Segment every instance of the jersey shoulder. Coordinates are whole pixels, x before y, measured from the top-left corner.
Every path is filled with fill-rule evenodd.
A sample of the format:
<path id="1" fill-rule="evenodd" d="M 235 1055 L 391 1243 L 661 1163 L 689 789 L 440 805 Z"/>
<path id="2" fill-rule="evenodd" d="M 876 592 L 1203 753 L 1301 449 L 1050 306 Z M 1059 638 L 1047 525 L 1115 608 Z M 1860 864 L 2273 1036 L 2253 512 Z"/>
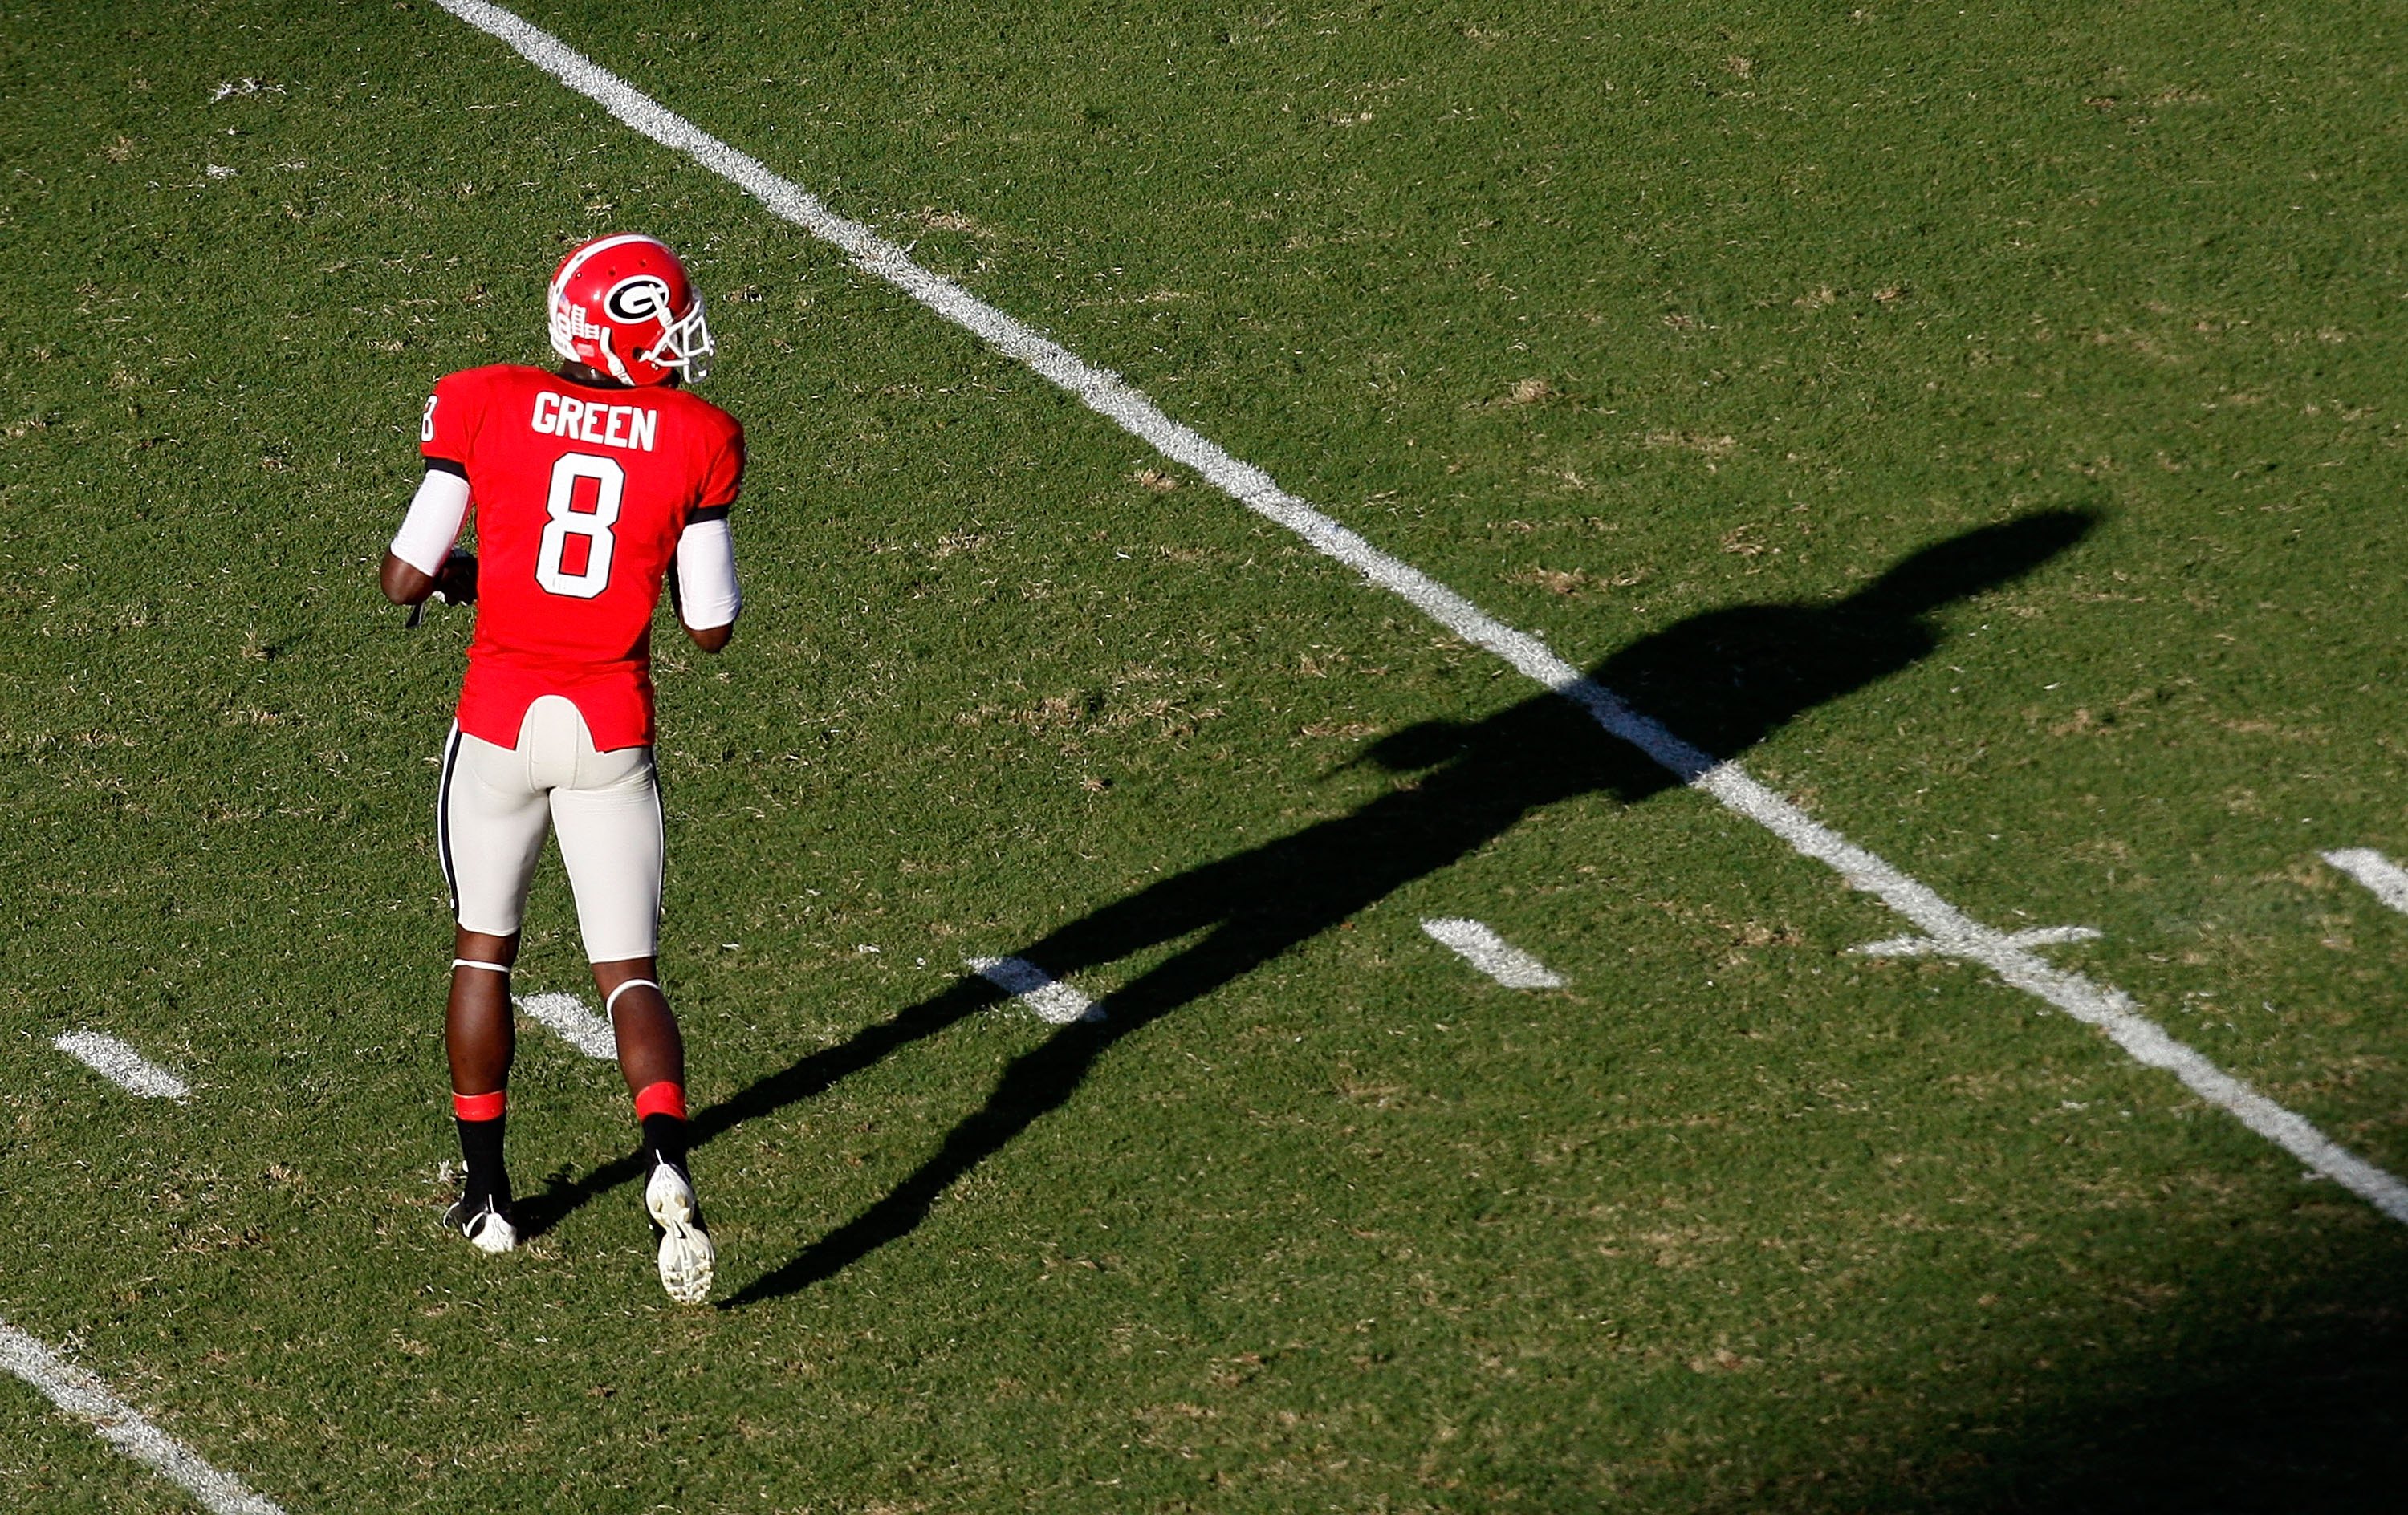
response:
<path id="1" fill-rule="evenodd" d="M 523 400 L 528 380 L 540 379 L 542 371 L 506 363 L 455 371 L 437 379 L 424 409 L 420 433 L 421 451 L 426 458 L 466 467 L 479 450 L 480 438 L 487 433 L 487 416 L 505 412 Z"/>
<path id="2" fill-rule="evenodd" d="M 745 441 L 741 425 L 732 415 L 712 403 L 683 390 L 667 390 L 662 396 L 663 408 L 671 412 L 679 435 L 687 439 L 685 454 L 694 482 L 694 519 L 704 519 L 711 513 L 723 517 L 740 493 L 746 463 Z"/>
<path id="3" fill-rule="evenodd" d="M 449 410 L 448 420 L 467 426 L 478 413 L 495 407 L 521 404 L 528 392 L 547 379 L 543 371 L 522 364 L 499 364 L 458 370 L 440 378 L 434 386 L 430 402 L 430 420 Z"/>
<path id="4" fill-rule="evenodd" d="M 434 393 L 448 400 L 456 397 L 464 402 L 524 389 L 531 383 L 540 383 L 549 377 L 543 370 L 517 364 L 495 364 L 453 371 L 438 379 L 434 387 Z"/>
<path id="5" fill-rule="evenodd" d="M 677 412 L 682 425 L 715 442 L 731 442 L 740 448 L 743 436 L 742 426 L 733 415 L 707 399 L 682 389 L 668 389 L 662 392 L 662 407 Z"/>

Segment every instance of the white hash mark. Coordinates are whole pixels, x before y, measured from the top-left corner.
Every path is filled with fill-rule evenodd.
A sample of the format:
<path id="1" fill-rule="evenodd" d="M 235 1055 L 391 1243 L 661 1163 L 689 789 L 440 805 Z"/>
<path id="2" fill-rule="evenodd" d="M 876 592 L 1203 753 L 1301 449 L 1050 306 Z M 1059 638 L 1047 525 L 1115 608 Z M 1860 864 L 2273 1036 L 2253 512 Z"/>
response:
<path id="1" fill-rule="evenodd" d="M 1944 945 L 1928 937 L 1911 935 L 1864 944 L 1849 950 L 1853 954 L 1878 957 L 1900 957 L 1928 955 L 1954 955 Z M 2005 940 L 2011 946 L 2023 949 L 2099 939 L 2104 935 L 2097 928 L 2083 926 L 2057 926 L 2027 929 L 2007 935 Z"/>
<path id="2" fill-rule="evenodd" d="M 104 1034 L 86 1030 L 59 1036 L 52 1045 L 139 1097 L 183 1100 L 190 1096 L 191 1089 L 182 1079 L 145 1059 L 127 1043 Z"/>
<path id="3" fill-rule="evenodd" d="M 1420 922 L 1425 933 L 1461 956 L 1475 968 L 1506 988 L 1539 989 L 1562 987 L 1565 981 L 1534 956 L 1504 941 L 1492 928 L 1476 920 L 1458 918 L 1432 918 Z"/>
<path id="4" fill-rule="evenodd" d="M 1068 985 L 1060 982 L 1026 960 L 1015 957 L 965 959 L 966 965 L 996 986 L 1010 993 L 1041 1020 L 1054 1024 L 1067 1024 L 1076 1022 L 1100 1022 L 1107 1018 L 1103 1009 Z"/>
<path id="5" fill-rule="evenodd" d="M 595 1060 L 613 1061 L 616 1057 L 615 1037 L 610 1024 L 576 996 L 560 991 L 533 994 L 515 1002 L 521 1009 L 585 1055 Z"/>
<path id="6" fill-rule="evenodd" d="M 2396 911 L 2408 914 L 2408 873 L 2380 851 L 2370 849 L 2346 849 L 2329 851 L 2320 854 L 2325 862 L 2354 878 L 2372 893 L 2381 903 Z"/>

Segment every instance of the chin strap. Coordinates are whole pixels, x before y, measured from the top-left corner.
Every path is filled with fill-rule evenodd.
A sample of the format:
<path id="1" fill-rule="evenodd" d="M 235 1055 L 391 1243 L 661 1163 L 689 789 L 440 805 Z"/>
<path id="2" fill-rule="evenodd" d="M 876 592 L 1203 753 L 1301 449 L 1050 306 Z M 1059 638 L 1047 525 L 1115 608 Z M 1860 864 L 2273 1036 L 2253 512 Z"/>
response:
<path id="1" fill-rule="evenodd" d="M 610 372 L 621 382 L 635 388 L 636 382 L 625 365 L 610 344 L 611 328 L 604 327 L 597 344 Z"/>

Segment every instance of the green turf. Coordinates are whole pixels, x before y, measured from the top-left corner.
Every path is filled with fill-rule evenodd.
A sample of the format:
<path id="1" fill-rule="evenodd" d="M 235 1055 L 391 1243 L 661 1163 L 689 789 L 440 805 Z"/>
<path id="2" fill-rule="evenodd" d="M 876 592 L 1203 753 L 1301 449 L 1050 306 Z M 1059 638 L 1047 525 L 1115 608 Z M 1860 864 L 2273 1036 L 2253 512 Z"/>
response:
<path id="1" fill-rule="evenodd" d="M 16 805 L 0 862 L 19 907 L 0 953 L 10 1196 L 25 1215 L 0 1315 L 75 1354 L 200 1453 L 301 1510 L 2369 1509 L 2403 1470 L 2400 1229 L 2064 1018 L 1961 965 L 1846 955 L 1905 925 L 1452 639 L 423 2 L 395 7 L 21 6 L 0 28 L 12 318 L 0 339 L 0 739 Z M 2054 950 L 2378 1164 L 2408 1170 L 2407 923 L 2315 859 L 2337 845 L 2408 852 L 2397 724 L 2403 258 L 2400 24 L 2386 7 L 1539 7 L 804 10 L 729 4 L 695 21 L 590 4 L 526 12 L 673 107 L 1148 393 L 1315 504 L 1632 693 L 1990 923 L 2097 925 L 2100 942 Z M 617 1076 L 530 1027 L 514 1087 L 516 1172 L 546 1231 L 497 1263 L 441 1235 L 443 905 L 428 812 L 465 618 L 404 634 L 371 579 L 416 470 L 408 425 L 441 371 L 540 353 L 539 281 L 560 248 L 618 225 L 657 228 L 693 253 L 724 350 L 710 392 L 748 422 L 744 629 L 715 663 L 662 649 L 663 768 L 672 808 L 668 974 L 690 1036 L 727 1309 L 675 1311 L 649 1278 Z M 178 1508 L 171 1492 L 2 1383 L 0 1472 L 56 1508 Z M 1873 584 L 1920 550 L 2039 510 L 2086 513 L 2079 542 L 1962 565 L 1927 617 Z M 1119 999 L 1103 1028 L 1048 1029 L 962 980 L 962 957 L 1020 951 Z M 186 1107 L 133 1102 L 48 1047 L 80 1025 L 118 1034 L 196 1084 Z M 1496 989 L 1421 935 L 1431 915 L 1479 917 L 1568 977 L 1559 993 Z M 539 882 L 523 989 L 577 988 L 574 925 L 555 875 Z"/>

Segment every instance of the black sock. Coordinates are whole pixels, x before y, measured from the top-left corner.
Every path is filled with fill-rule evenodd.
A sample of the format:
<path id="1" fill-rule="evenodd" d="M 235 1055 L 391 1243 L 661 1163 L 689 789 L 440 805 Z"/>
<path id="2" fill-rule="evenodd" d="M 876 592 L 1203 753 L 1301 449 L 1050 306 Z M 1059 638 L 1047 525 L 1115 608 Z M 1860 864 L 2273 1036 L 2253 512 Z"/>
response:
<path id="1" fill-rule="evenodd" d="M 481 1208 L 480 1202 L 490 1197 L 498 1208 L 508 1208 L 512 1195 L 504 1162 L 504 1132 L 506 1114 L 483 1120 L 454 1119 L 466 1172 L 463 1196 L 471 1211 Z"/>
<path id="2" fill-rule="evenodd" d="M 688 1122 L 680 1117 L 664 1113 L 654 1113 L 644 1117 L 641 1122 L 643 1145 L 656 1161 L 671 1164 L 682 1171 L 687 1165 L 688 1137 Z"/>

